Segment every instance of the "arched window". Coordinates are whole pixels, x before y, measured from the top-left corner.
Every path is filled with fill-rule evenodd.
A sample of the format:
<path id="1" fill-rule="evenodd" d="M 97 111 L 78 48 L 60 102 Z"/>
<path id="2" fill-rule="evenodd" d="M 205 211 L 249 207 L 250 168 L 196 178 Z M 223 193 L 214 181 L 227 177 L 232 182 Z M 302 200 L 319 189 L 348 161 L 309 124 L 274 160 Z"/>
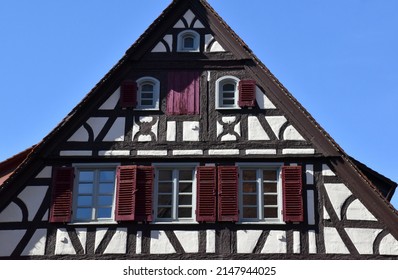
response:
<path id="1" fill-rule="evenodd" d="M 231 76 L 225 76 L 223 77 L 222 77 L 216 81 L 216 109 L 220 109 L 239 108 L 238 103 L 238 87 L 239 79 L 235 77 Z"/>
<path id="2" fill-rule="evenodd" d="M 159 109 L 160 83 L 158 80 L 152 77 L 143 77 L 137 80 L 138 95 L 137 93 L 137 105 L 136 109 Z"/>
<path id="3" fill-rule="evenodd" d="M 178 34 L 178 51 L 181 52 L 198 52 L 199 50 L 200 35 L 196 32 L 192 30 L 185 30 Z"/>

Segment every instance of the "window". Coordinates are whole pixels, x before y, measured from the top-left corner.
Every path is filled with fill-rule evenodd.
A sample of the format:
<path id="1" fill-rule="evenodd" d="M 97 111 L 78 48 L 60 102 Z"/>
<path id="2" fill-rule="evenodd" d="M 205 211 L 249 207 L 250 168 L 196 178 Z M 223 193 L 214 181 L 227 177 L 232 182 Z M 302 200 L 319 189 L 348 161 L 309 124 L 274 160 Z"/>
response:
<path id="1" fill-rule="evenodd" d="M 76 181 L 74 189 L 73 221 L 78 222 L 103 221 L 113 221 L 114 204 L 115 182 L 116 172 L 114 167 L 108 168 L 84 168 L 76 168 Z"/>
<path id="2" fill-rule="evenodd" d="M 239 108 L 238 103 L 238 85 L 239 81 L 240 80 L 235 77 L 231 76 L 226 76 L 221 78 L 216 81 L 216 109 L 232 109 Z"/>
<path id="3" fill-rule="evenodd" d="M 137 99 L 137 104 L 136 109 L 141 109 L 143 110 L 147 109 L 151 109 L 158 110 L 159 108 L 159 99 L 160 87 L 160 83 L 157 79 L 150 77 L 144 77 L 137 80 L 137 86 L 138 90 Z"/>
<path id="4" fill-rule="evenodd" d="M 181 52 L 199 52 L 199 48 L 200 44 L 199 43 L 200 39 L 200 35 L 196 32 L 192 30 L 185 30 L 178 34 L 178 51 Z"/>
<path id="5" fill-rule="evenodd" d="M 257 167 L 255 166 L 241 166 L 240 171 L 240 219 L 243 221 L 253 221 L 274 222 L 278 222 L 282 220 L 281 214 L 282 204 L 282 188 L 280 167 L 272 166 Z"/>
<path id="6" fill-rule="evenodd" d="M 180 167 L 158 166 L 156 168 L 156 181 L 155 190 L 156 190 L 154 207 L 155 213 L 155 220 L 161 222 L 161 221 L 170 222 L 176 221 L 181 222 L 194 222 L 196 193 L 195 166 L 184 165 Z"/>

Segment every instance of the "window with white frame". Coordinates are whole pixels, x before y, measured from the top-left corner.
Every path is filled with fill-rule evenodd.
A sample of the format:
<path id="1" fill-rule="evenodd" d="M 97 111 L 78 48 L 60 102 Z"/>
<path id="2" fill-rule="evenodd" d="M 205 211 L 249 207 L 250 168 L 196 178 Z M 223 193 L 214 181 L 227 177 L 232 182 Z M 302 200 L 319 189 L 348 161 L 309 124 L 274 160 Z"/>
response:
<path id="1" fill-rule="evenodd" d="M 199 52 L 200 44 L 200 36 L 196 31 L 190 30 L 186 30 L 184 31 L 183 31 L 178 34 L 177 43 L 177 47 L 179 52 Z"/>
<path id="2" fill-rule="evenodd" d="M 216 82 L 216 109 L 234 109 L 239 108 L 238 103 L 239 93 L 238 89 L 239 79 L 235 77 L 231 76 L 225 76 L 220 78 Z"/>
<path id="3" fill-rule="evenodd" d="M 137 104 L 136 109 L 147 110 L 158 110 L 159 108 L 160 85 L 160 82 L 156 79 L 152 77 L 143 77 L 137 80 L 137 87 L 138 91 L 137 96 Z"/>
<path id="4" fill-rule="evenodd" d="M 280 166 L 246 166 L 244 165 L 240 167 L 240 220 L 244 222 L 256 222 L 260 221 L 265 222 L 278 222 L 282 221 L 281 208 L 282 210 L 282 187 Z"/>
<path id="5" fill-rule="evenodd" d="M 90 222 L 113 221 L 114 213 L 115 180 L 116 176 L 116 171 L 114 166 L 93 168 L 83 166 L 76 167 L 73 206 L 73 222 Z"/>
<path id="6" fill-rule="evenodd" d="M 162 221 L 169 222 L 191 222 L 195 220 L 195 215 L 196 195 L 195 191 L 196 187 L 195 172 L 196 165 L 191 165 L 187 165 L 175 167 L 171 166 L 155 166 L 156 172 L 155 179 L 155 199 L 154 203 L 155 221 L 162 222 Z"/>

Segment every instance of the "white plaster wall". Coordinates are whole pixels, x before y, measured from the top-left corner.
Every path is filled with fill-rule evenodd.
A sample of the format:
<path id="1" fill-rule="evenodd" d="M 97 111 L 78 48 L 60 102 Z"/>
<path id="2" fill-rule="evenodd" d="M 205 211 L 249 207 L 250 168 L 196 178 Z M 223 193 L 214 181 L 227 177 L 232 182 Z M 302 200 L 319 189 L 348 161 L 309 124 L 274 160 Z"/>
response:
<path id="1" fill-rule="evenodd" d="M 60 151 L 60 156 L 92 156 L 92 151 L 84 150 L 62 150 L 64 151 Z"/>
<path id="2" fill-rule="evenodd" d="M 203 150 L 173 150 L 172 153 L 173 155 L 178 156 L 196 155 L 203 155 Z"/>
<path id="3" fill-rule="evenodd" d="M 311 164 L 309 164 L 305 166 L 306 168 L 306 184 L 309 185 L 313 185 L 314 183 L 314 166 Z"/>
<path id="4" fill-rule="evenodd" d="M 31 239 L 27 245 L 24 249 L 21 255 L 25 256 L 28 255 L 32 256 L 33 255 L 44 255 L 45 253 L 46 239 L 47 233 L 47 229 L 37 229 Z"/>
<path id="5" fill-rule="evenodd" d="M 341 219 L 341 209 L 344 203 L 348 197 L 352 195 L 352 193 L 344 184 L 340 183 L 329 183 L 324 185 L 327 193 L 329 197 L 334 209 L 336 212 L 339 219 Z"/>
<path id="6" fill-rule="evenodd" d="M 76 253 L 66 229 L 60 228 L 61 229 L 57 229 L 56 237 L 55 252 L 56 255 L 75 255 Z"/>
<path id="7" fill-rule="evenodd" d="M 237 233 L 237 253 L 252 253 L 255 247 L 262 232 L 262 230 L 238 230 Z"/>
<path id="8" fill-rule="evenodd" d="M 185 28 L 185 26 L 182 20 L 179 20 L 174 26 L 174 28 Z"/>
<path id="9" fill-rule="evenodd" d="M 374 229 L 352 228 L 345 228 L 345 230 L 353 243 L 360 254 L 373 254 L 373 245 L 374 241 L 379 233 L 383 230 L 379 229 Z"/>
<path id="10" fill-rule="evenodd" d="M 167 131 L 166 140 L 169 141 L 176 141 L 176 122 L 174 121 L 168 121 L 167 124 Z"/>
<path id="11" fill-rule="evenodd" d="M 15 249 L 16 247 L 19 243 L 24 235 L 26 231 L 27 230 L 0 230 L 0 257 L 3 256 L 10 256 Z"/>
<path id="12" fill-rule="evenodd" d="M 327 254 L 349 254 L 349 252 L 347 248 L 343 242 L 340 236 L 335 228 L 327 227 L 324 228 L 324 233 L 325 249 Z"/>
<path id="13" fill-rule="evenodd" d="M 300 254 L 301 250 L 300 245 L 301 247 L 300 232 L 298 231 L 294 231 L 293 234 L 293 253 L 296 254 Z"/>
<path id="14" fill-rule="evenodd" d="M 205 36 L 205 40 L 204 44 L 205 44 L 204 48 L 206 51 L 210 43 L 213 39 L 214 37 L 210 34 L 206 34 Z"/>
<path id="15" fill-rule="evenodd" d="M 255 116 L 249 116 L 248 119 L 248 140 L 270 140 L 270 139 L 268 135 L 261 125 L 257 117 Z"/>
<path id="16" fill-rule="evenodd" d="M 357 199 L 351 203 L 347 209 L 346 216 L 348 220 L 360 220 L 377 221 L 377 220 L 361 202 Z"/>
<path id="17" fill-rule="evenodd" d="M 322 176 L 336 176 L 336 174 L 332 171 L 328 165 L 324 164 L 322 166 Z"/>
<path id="18" fill-rule="evenodd" d="M 163 42 L 159 42 L 152 50 L 151 52 L 156 53 L 166 52 L 167 50 Z"/>
<path id="19" fill-rule="evenodd" d="M 383 255 L 398 255 L 398 241 L 390 234 L 389 234 L 383 238 L 380 244 L 379 251 L 380 254 Z"/>
<path id="20" fill-rule="evenodd" d="M 136 240 L 136 254 L 141 254 L 142 252 L 142 231 L 137 231 Z"/>
<path id="21" fill-rule="evenodd" d="M 120 86 L 105 102 L 101 105 L 99 109 L 102 110 L 114 110 L 116 106 L 117 105 L 120 98 Z"/>
<path id="22" fill-rule="evenodd" d="M 183 17 L 184 17 L 184 18 L 187 22 L 188 26 L 190 26 L 192 22 L 192 21 L 195 17 L 195 15 L 189 8 L 186 13 L 185 13 Z"/>
<path id="23" fill-rule="evenodd" d="M 257 86 L 256 87 L 256 101 L 260 109 L 276 109 L 276 107 L 269 99 L 263 91 Z"/>
<path id="24" fill-rule="evenodd" d="M 130 150 L 109 150 L 107 151 L 99 151 L 98 154 L 100 156 L 129 156 L 130 154 Z"/>
<path id="25" fill-rule="evenodd" d="M 167 150 L 138 150 L 137 153 L 138 156 L 167 156 Z"/>
<path id="26" fill-rule="evenodd" d="M 211 149 L 208 151 L 209 155 L 239 155 L 239 150 L 237 149 Z"/>
<path id="27" fill-rule="evenodd" d="M 307 216 L 308 224 L 311 225 L 315 225 L 315 204 L 314 191 L 312 190 L 307 190 Z"/>
<path id="28" fill-rule="evenodd" d="M 0 214 L 0 223 L 5 222 L 21 222 L 23 218 L 22 210 L 20 209 L 18 205 L 13 202 L 11 202 Z M 1 245 L 1 241 L 0 243 Z"/>
<path id="29" fill-rule="evenodd" d="M 199 127 L 199 122 L 195 121 L 186 121 L 184 122 L 183 123 L 183 141 L 199 141 L 199 134 L 200 130 Z"/>
<path id="30" fill-rule="evenodd" d="M 114 235 L 113 236 L 108 245 L 104 251 L 104 254 L 125 254 L 127 251 L 127 229 L 125 228 L 117 228 Z"/>
<path id="31" fill-rule="evenodd" d="M 279 138 L 279 133 L 281 128 L 287 120 L 284 116 L 267 116 L 266 119 L 274 133 L 277 138 L 278 140 Z"/>
<path id="32" fill-rule="evenodd" d="M 176 252 L 173 247 L 164 231 L 158 231 L 154 230 L 156 231 L 151 231 L 150 252 L 152 254 L 169 254 L 176 253 Z"/>
<path id="33" fill-rule="evenodd" d="M 71 142 L 87 142 L 89 139 L 89 135 L 86 129 L 82 126 L 66 141 Z"/>
<path id="34" fill-rule="evenodd" d="M 271 253 L 285 253 L 287 252 L 286 233 L 285 231 L 278 231 L 274 230 L 276 231 L 270 231 L 270 232 L 266 241 L 263 249 L 261 253 L 266 253 L 264 254 Z"/>
<path id="35" fill-rule="evenodd" d="M 172 50 L 173 40 L 173 35 L 169 34 L 167 35 L 165 35 L 164 38 L 163 38 L 168 45 L 170 50 Z"/>
<path id="36" fill-rule="evenodd" d="M 314 230 L 309 230 L 308 233 L 308 238 L 309 254 L 315 254 L 317 253 L 316 238 L 316 234 Z"/>
<path id="37" fill-rule="evenodd" d="M 118 118 L 117 118 L 112 126 L 104 138 L 103 141 L 113 142 L 117 142 L 124 141 L 125 127 L 125 119 L 124 117 L 120 117 Z"/>
<path id="38" fill-rule="evenodd" d="M 245 154 L 248 155 L 276 155 L 277 152 L 276 149 L 247 149 L 246 151 L 245 149 Z"/>
<path id="39" fill-rule="evenodd" d="M 216 234 L 215 230 L 206 230 L 206 252 L 209 253 L 215 253 L 215 246 Z"/>
<path id="40" fill-rule="evenodd" d="M 292 148 L 290 149 L 284 149 L 282 150 L 282 154 L 290 154 L 295 155 L 299 154 L 308 155 L 315 154 L 315 150 L 310 148 L 306 149 L 296 149 Z"/>
<path id="41" fill-rule="evenodd" d="M 47 166 L 45 167 L 37 174 L 36 178 L 51 178 L 52 176 L 52 168 L 51 166 Z"/>
<path id="42" fill-rule="evenodd" d="M 199 19 L 198 18 L 195 22 L 194 26 L 192 27 L 197 28 L 205 28 L 205 27 Z"/>
<path id="43" fill-rule="evenodd" d="M 43 201 L 43 200 L 48 188 L 48 186 L 28 186 L 24 188 L 24 189 L 18 196 L 24 203 L 26 206 L 28 210 L 28 221 L 32 221 L 36 214 Z"/>
<path id="44" fill-rule="evenodd" d="M 174 232 L 176 236 L 183 248 L 186 253 L 198 253 L 199 251 L 199 232 L 195 231 L 174 231 Z"/>
<path id="45" fill-rule="evenodd" d="M 212 45 L 210 51 L 211 52 L 225 52 L 225 49 L 220 45 L 218 41 L 215 41 Z"/>
<path id="46" fill-rule="evenodd" d="M 94 137 L 94 141 L 96 139 L 98 135 L 101 131 L 108 120 L 108 118 L 104 117 L 92 117 L 87 120 L 87 124 L 92 128 Z"/>
<path id="47" fill-rule="evenodd" d="M 285 130 L 283 134 L 284 141 L 285 140 L 303 141 L 305 140 L 299 132 L 291 125 L 289 125 Z"/>

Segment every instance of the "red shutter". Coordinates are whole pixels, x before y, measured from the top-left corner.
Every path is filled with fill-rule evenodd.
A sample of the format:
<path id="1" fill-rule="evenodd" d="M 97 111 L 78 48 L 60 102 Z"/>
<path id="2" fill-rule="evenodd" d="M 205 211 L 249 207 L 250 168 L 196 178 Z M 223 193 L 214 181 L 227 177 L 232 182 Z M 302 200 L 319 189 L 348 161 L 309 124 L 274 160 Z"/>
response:
<path id="1" fill-rule="evenodd" d="M 120 96 L 120 106 L 124 108 L 130 107 L 134 107 L 136 106 L 137 94 L 137 85 L 135 81 L 129 80 L 127 80 L 122 83 L 121 87 Z"/>
<path id="2" fill-rule="evenodd" d="M 197 168 L 197 196 L 196 219 L 199 222 L 216 222 L 216 189 L 217 175 L 215 166 L 210 166 L 206 167 L 202 166 Z"/>
<path id="3" fill-rule="evenodd" d="M 119 166 L 117 169 L 117 185 L 116 198 L 115 221 L 127 221 L 134 220 L 135 216 L 135 208 L 136 198 L 135 196 L 136 190 L 137 166 Z"/>
<path id="4" fill-rule="evenodd" d="M 239 96 L 238 105 L 241 107 L 253 107 L 255 106 L 256 94 L 256 82 L 253 80 L 241 80 L 239 83 Z"/>
<path id="5" fill-rule="evenodd" d="M 195 71 L 177 71 L 175 72 L 169 72 L 168 77 L 167 109 L 166 112 L 169 115 L 199 115 L 199 93 L 200 73 Z"/>
<path id="6" fill-rule="evenodd" d="M 74 178 L 74 168 L 70 167 L 64 167 L 60 168 L 55 168 L 53 174 L 52 193 L 52 197 L 49 222 L 59 222 L 66 223 L 71 221 L 72 194 Z"/>
<path id="7" fill-rule="evenodd" d="M 238 221 L 238 171 L 237 167 L 233 166 L 222 166 L 218 168 L 218 221 Z"/>
<path id="8" fill-rule="evenodd" d="M 152 221 L 152 204 L 153 184 L 154 172 L 152 166 L 137 166 L 137 183 L 136 206 L 136 215 L 135 220 L 138 221 L 148 221 L 148 222 Z"/>
<path id="9" fill-rule="evenodd" d="M 303 209 L 302 186 L 302 170 L 301 166 L 284 166 L 282 169 L 283 196 L 283 217 L 285 222 L 302 222 L 304 219 Z"/>

